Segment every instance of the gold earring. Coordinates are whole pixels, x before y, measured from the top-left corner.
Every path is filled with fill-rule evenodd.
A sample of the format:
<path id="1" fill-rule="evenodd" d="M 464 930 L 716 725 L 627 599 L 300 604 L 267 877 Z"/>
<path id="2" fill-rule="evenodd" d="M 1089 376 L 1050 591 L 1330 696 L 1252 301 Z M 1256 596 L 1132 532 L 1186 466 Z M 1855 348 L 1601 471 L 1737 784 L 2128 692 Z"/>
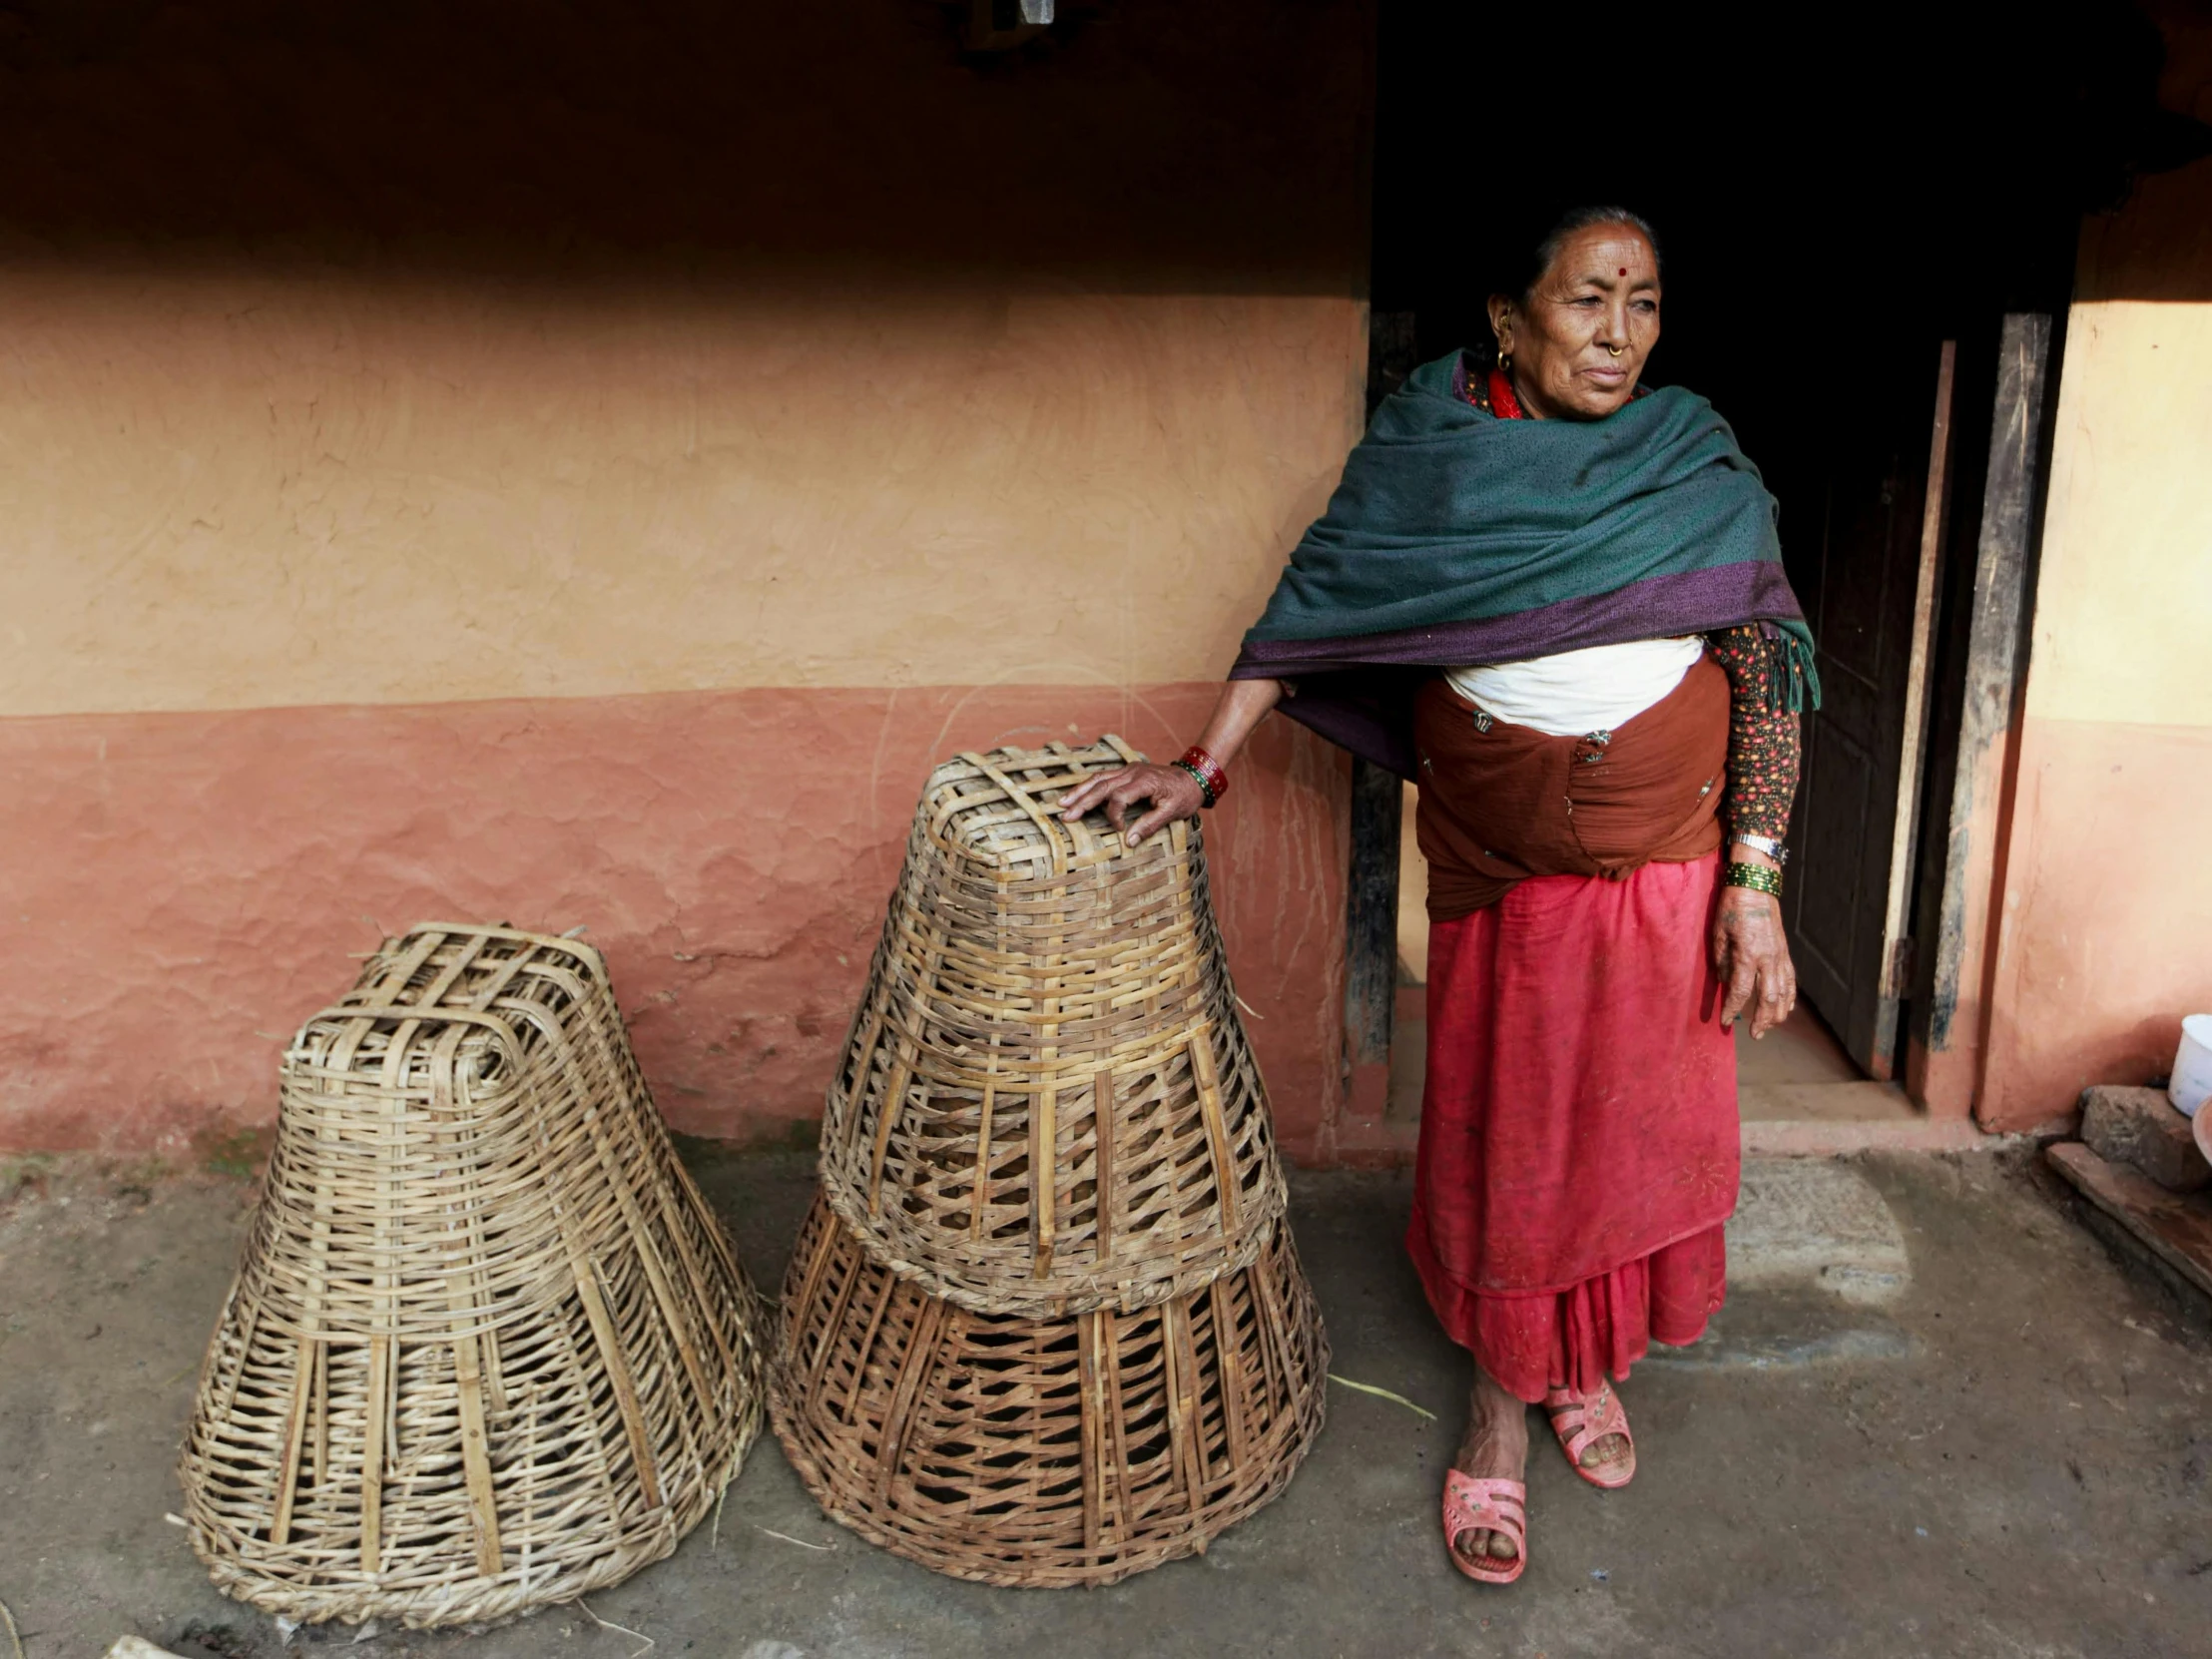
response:
<path id="1" fill-rule="evenodd" d="M 1496 363 L 1497 371 L 1501 373 L 1510 374 L 1512 363 L 1512 357 L 1509 350 L 1501 346 L 1498 351 Z"/>

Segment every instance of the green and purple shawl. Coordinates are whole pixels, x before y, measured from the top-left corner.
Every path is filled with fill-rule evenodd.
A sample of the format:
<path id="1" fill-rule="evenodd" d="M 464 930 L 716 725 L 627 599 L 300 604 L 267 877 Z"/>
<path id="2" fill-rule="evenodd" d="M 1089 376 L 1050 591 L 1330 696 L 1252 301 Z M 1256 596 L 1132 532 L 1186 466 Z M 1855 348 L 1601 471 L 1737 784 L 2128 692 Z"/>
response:
<path id="1" fill-rule="evenodd" d="M 1781 563 L 1774 501 L 1728 425 L 1702 396 L 1674 387 L 1652 391 L 1600 421 L 1500 419 L 1459 396 L 1460 353 L 1418 367 L 1382 405 L 1349 459 L 1327 512 L 1302 538 L 1229 677 L 1296 681 L 1282 712 L 1400 776 L 1412 777 L 1411 694 L 1436 669 L 1510 662 L 1592 646 L 1702 633 L 1759 622 L 1782 672 L 1769 677 L 1791 709 L 1819 706 L 1811 636 Z"/>

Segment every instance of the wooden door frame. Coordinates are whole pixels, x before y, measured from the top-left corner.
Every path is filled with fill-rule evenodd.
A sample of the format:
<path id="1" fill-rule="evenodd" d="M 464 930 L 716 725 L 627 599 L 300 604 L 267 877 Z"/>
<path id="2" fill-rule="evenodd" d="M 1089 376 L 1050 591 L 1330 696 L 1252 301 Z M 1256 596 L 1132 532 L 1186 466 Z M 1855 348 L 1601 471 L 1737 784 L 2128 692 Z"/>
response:
<path id="1" fill-rule="evenodd" d="M 1965 1118 L 1977 1105 L 1985 1056 L 1990 987 L 2000 915 L 1994 899 L 2003 878 L 2017 761 L 2016 734 L 2025 682 L 2037 557 L 2049 467 L 2050 421 L 2055 392 L 2055 327 L 2050 312 L 2015 312 L 2002 318 L 1996 364 L 1996 386 L 1968 612 L 1957 743 L 1948 779 L 1931 778 L 1930 787 L 1948 796 L 1943 832 L 1924 853 L 1919 927 L 1925 940 L 1914 981 L 1906 1070 L 1907 1095 L 1935 1116 Z"/>
<path id="2" fill-rule="evenodd" d="M 1899 775 L 1885 902 L 1874 1033 L 1868 1071 L 1875 1079 L 1889 1081 L 1898 1072 L 1900 1015 L 1913 981 L 1912 899 L 1918 883 L 1917 855 L 1934 689 L 1932 685 L 1939 578 L 1949 526 L 1956 340 L 1947 338 L 1940 343 L 1917 568 Z"/>

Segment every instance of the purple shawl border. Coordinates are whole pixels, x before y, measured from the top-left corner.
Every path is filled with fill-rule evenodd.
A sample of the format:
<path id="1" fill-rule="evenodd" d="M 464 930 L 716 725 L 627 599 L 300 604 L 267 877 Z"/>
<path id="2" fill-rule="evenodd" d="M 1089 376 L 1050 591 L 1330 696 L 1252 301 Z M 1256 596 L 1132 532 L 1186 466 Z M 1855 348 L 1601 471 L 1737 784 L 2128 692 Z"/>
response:
<path id="1" fill-rule="evenodd" d="M 1706 632 L 1747 622 L 1793 620 L 1802 614 L 1780 565 L 1763 560 L 1651 577 L 1604 595 L 1581 597 L 1501 617 L 1373 635 L 1302 641 L 1247 641 L 1229 679 L 1280 678 L 1300 681 L 1295 695 L 1279 706 L 1281 712 L 1355 754 L 1409 780 L 1417 776 L 1410 721 L 1412 695 L 1422 677 L 1415 670 L 1509 662 L 1594 646 Z"/>
<path id="2" fill-rule="evenodd" d="M 1300 641 L 1247 641 L 1228 678 L 1246 679 L 1372 666 L 1461 667 L 1515 661 L 1577 649 L 1702 632 L 1752 621 L 1797 619 L 1802 613 L 1780 564 L 1759 561 L 1653 576 L 1606 594 L 1571 599 L 1499 617 L 1384 633 Z"/>

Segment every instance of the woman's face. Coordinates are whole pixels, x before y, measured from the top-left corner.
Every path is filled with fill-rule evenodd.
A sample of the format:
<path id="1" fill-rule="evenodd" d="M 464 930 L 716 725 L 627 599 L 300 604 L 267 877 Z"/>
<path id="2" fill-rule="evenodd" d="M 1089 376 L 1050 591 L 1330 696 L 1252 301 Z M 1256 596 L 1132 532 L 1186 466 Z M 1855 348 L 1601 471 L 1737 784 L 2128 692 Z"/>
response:
<path id="1" fill-rule="evenodd" d="M 1488 311 L 1502 353 L 1510 353 L 1513 385 L 1526 411 L 1537 418 L 1596 419 L 1611 414 L 1629 400 L 1660 329 L 1660 286 L 1656 252 L 1642 235 L 1625 224 L 1601 224 L 1571 235 L 1524 300 L 1493 294 Z"/>

